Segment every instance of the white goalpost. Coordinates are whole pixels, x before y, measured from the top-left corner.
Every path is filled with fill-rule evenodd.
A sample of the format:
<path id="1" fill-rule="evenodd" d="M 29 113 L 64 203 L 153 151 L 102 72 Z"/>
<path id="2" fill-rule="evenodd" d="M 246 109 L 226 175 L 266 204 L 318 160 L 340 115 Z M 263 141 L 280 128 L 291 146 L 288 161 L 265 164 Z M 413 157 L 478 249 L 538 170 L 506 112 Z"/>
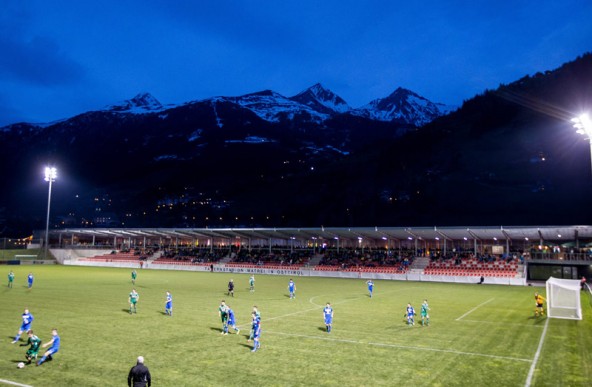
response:
<path id="1" fill-rule="evenodd" d="M 580 299 L 580 293 L 581 285 L 579 280 L 557 279 L 559 278 L 550 277 L 546 283 L 547 305 L 547 317 L 554 318 L 582 320 L 582 313 Z"/>

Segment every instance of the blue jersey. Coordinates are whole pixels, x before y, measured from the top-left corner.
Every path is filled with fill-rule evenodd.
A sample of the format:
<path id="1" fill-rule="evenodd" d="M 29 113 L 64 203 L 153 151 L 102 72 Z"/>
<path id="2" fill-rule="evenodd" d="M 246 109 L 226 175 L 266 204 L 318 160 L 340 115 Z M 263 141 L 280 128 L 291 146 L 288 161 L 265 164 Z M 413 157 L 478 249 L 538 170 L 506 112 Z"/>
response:
<path id="1" fill-rule="evenodd" d="M 29 274 L 27 278 L 29 284 L 32 284 L 34 279 L 33 275 L 31 274 Z"/>
<path id="2" fill-rule="evenodd" d="M 333 315 L 333 311 L 332 307 L 328 306 L 326 306 L 323 310 L 324 317 L 325 321 L 325 324 L 331 324 L 332 322 Z"/>
<path id="3" fill-rule="evenodd" d="M 290 281 L 288 287 L 289 290 L 292 294 L 295 290 L 295 283 L 292 281 Z"/>
<path id="4" fill-rule="evenodd" d="M 23 321 L 21 326 L 21 330 L 24 331 L 28 331 L 30 328 L 31 324 L 34 319 L 33 315 L 29 313 L 23 313 L 22 315 L 22 319 Z"/>
<path id="5" fill-rule="evenodd" d="M 169 309 L 172 307 L 172 295 L 168 294 L 170 295 L 167 295 L 166 302 L 166 308 Z"/>
<path id="6" fill-rule="evenodd" d="M 255 318 L 260 321 L 261 319 L 261 315 L 259 311 L 257 311 L 255 312 L 256 316 Z"/>
<path id="7" fill-rule="evenodd" d="M 369 281 L 367 282 L 368 288 L 368 289 L 371 293 L 373 289 L 373 281 Z"/>
<path id="8" fill-rule="evenodd" d="M 235 316 L 234 311 L 230 308 L 227 309 L 228 321 L 228 325 L 233 326 L 237 325 L 236 324 L 235 320 Z"/>
<path id="9" fill-rule="evenodd" d="M 54 353 L 58 351 L 60 347 L 61 338 L 57 335 L 56 335 L 54 336 L 53 337 L 53 342 L 50 348 L 53 354 Z"/>
<path id="10" fill-rule="evenodd" d="M 261 321 L 259 317 L 257 316 L 255 316 L 252 321 L 253 337 L 254 338 L 258 338 L 260 337 L 261 329 Z"/>
<path id="11" fill-rule="evenodd" d="M 411 306 L 406 308 L 407 316 L 410 317 L 414 316 L 415 314 L 414 308 Z"/>

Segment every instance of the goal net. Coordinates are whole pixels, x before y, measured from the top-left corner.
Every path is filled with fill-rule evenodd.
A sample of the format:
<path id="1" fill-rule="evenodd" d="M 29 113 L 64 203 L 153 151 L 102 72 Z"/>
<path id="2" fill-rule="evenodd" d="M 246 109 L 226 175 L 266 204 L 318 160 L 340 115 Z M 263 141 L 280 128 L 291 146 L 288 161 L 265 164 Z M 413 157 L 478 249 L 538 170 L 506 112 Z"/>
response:
<path id="1" fill-rule="evenodd" d="M 547 311 L 548 317 L 553 318 L 573 319 L 582 320 L 582 313 L 580 301 L 580 293 L 581 285 L 579 280 L 558 279 L 551 276 L 546 282 L 547 302 Z"/>

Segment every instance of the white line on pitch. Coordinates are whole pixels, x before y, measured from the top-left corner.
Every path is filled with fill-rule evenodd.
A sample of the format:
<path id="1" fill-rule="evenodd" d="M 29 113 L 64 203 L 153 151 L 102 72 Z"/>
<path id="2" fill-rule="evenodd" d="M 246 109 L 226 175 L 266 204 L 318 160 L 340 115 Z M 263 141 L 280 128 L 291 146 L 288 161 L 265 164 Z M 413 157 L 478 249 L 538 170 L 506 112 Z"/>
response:
<path id="1" fill-rule="evenodd" d="M 273 317 L 269 318 L 267 318 L 263 321 L 268 321 L 286 317 L 290 316 L 304 313 L 319 309 L 319 307 L 314 307 L 316 308 L 305 309 L 307 310 L 302 310 L 287 314 Z M 242 327 L 250 325 L 250 324 L 246 323 L 248 324 L 243 324 L 236 326 L 238 327 Z"/>
<path id="2" fill-rule="evenodd" d="M 542 348 L 546 334 L 549 321 L 549 318 L 547 317 L 544 327 L 543 332 L 540 339 L 538 347 L 533 360 L 525 383 L 525 387 L 530 387 L 534 374 L 538 360 L 539 359 Z"/>
<path id="3" fill-rule="evenodd" d="M 314 296 L 309 299 L 309 303 L 318 307 L 322 307 L 322 305 L 317 304 L 314 302 L 312 301 L 318 297 L 320 297 L 320 295 L 316 295 L 318 296 Z"/>
<path id="4" fill-rule="evenodd" d="M 308 312 L 318 310 L 325 307 L 322 305 L 315 304 L 311 302 L 313 305 L 317 305 L 313 308 L 307 309 L 294 312 L 283 315 L 267 318 L 264 319 L 265 323 L 267 321 L 278 319 Z M 357 297 L 349 299 L 342 300 L 334 303 L 331 305 L 338 305 L 352 301 L 358 300 L 368 297 L 364 296 L 362 297 Z M 379 293 L 383 295 L 400 291 L 402 289 L 396 289 L 389 292 Z M 240 329 L 241 327 L 250 326 L 250 322 L 245 324 L 237 325 Z M 406 290 L 412 289 L 415 287 L 411 287 L 403 289 Z M 316 297 L 311 297 L 309 301 L 315 298 Z"/>
<path id="5" fill-rule="evenodd" d="M 480 304 L 467 312 L 455 320 L 455 321 L 459 321 L 482 306 L 494 300 L 494 298 L 492 298 Z"/>
<path id="6" fill-rule="evenodd" d="M 501 323 L 498 321 L 492 321 L 474 320 L 464 319 L 461 321 L 471 323 L 492 324 L 498 325 Z M 543 328 L 543 326 L 539 325 L 517 324 L 519 323 L 503 323 L 503 326 L 509 326 L 507 325 L 516 326 L 526 327 L 539 328 Z"/>
<path id="7" fill-rule="evenodd" d="M 15 386 L 24 387 L 32 387 L 32 386 L 11 381 L 2 379 L 0 379 L 0 383 L 2 383 Z"/>
<path id="8" fill-rule="evenodd" d="M 448 353 L 460 355 L 484 357 L 506 360 L 528 362 L 529 364 L 533 360 L 528 359 L 505 356 L 485 354 L 479 353 L 458 351 L 454 350 L 440 349 L 428 347 L 407 346 L 395 344 L 372 342 L 367 342 L 355 340 L 341 339 L 310 335 L 304 335 L 270 331 L 265 331 L 265 333 L 287 336 L 298 337 L 317 340 L 321 340 L 365 345 L 396 348 L 401 349 L 426 351 Z"/>

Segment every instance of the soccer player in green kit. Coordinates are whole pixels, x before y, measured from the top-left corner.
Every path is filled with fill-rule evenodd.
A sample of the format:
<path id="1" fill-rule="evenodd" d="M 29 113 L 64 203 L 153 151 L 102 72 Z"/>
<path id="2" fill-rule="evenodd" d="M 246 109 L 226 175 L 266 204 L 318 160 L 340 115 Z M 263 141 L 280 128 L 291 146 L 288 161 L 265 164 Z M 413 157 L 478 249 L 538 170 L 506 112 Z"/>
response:
<path id="1" fill-rule="evenodd" d="M 131 273 L 131 280 L 133 285 L 135 285 L 136 277 L 137 279 L 137 274 L 136 270 L 133 270 Z"/>
<path id="2" fill-rule="evenodd" d="M 129 312 L 130 314 L 135 313 L 137 313 L 137 303 L 139 299 L 140 296 L 139 295 L 134 288 L 130 294 L 129 295 L 129 300 L 130 308 Z"/>
<path id="3" fill-rule="evenodd" d="M 8 287 L 11 288 L 13 287 L 13 283 L 15 275 L 14 274 L 12 270 L 8 273 Z"/>
<path id="4" fill-rule="evenodd" d="M 254 292 L 255 290 L 255 279 L 254 275 L 251 275 L 249 280 L 250 292 Z"/>
<path id="5" fill-rule="evenodd" d="M 219 315 L 220 316 L 223 327 L 222 328 L 221 334 L 225 334 L 226 331 L 227 333 L 228 315 L 228 308 L 225 303 L 225 300 L 222 300 L 220 305 L 218 309 Z"/>
<path id="6" fill-rule="evenodd" d="M 421 307 L 420 313 L 422 321 L 422 326 L 427 325 L 429 326 L 429 314 L 428 312 L 430 309 L 428 305 L 427 299 L 425 299 L 422 304 Z"/>
<path id="7" fill-rule="evenodd" d="M 38 353 L 42 342 L 33 332 L 33 330 L 28 330 L 28 340 L 25 344 L 21 344 L 21 346 L 25 346 L 30 345 L 30 347 L 25 354 L 28 364 L 37 359 Z"/>

